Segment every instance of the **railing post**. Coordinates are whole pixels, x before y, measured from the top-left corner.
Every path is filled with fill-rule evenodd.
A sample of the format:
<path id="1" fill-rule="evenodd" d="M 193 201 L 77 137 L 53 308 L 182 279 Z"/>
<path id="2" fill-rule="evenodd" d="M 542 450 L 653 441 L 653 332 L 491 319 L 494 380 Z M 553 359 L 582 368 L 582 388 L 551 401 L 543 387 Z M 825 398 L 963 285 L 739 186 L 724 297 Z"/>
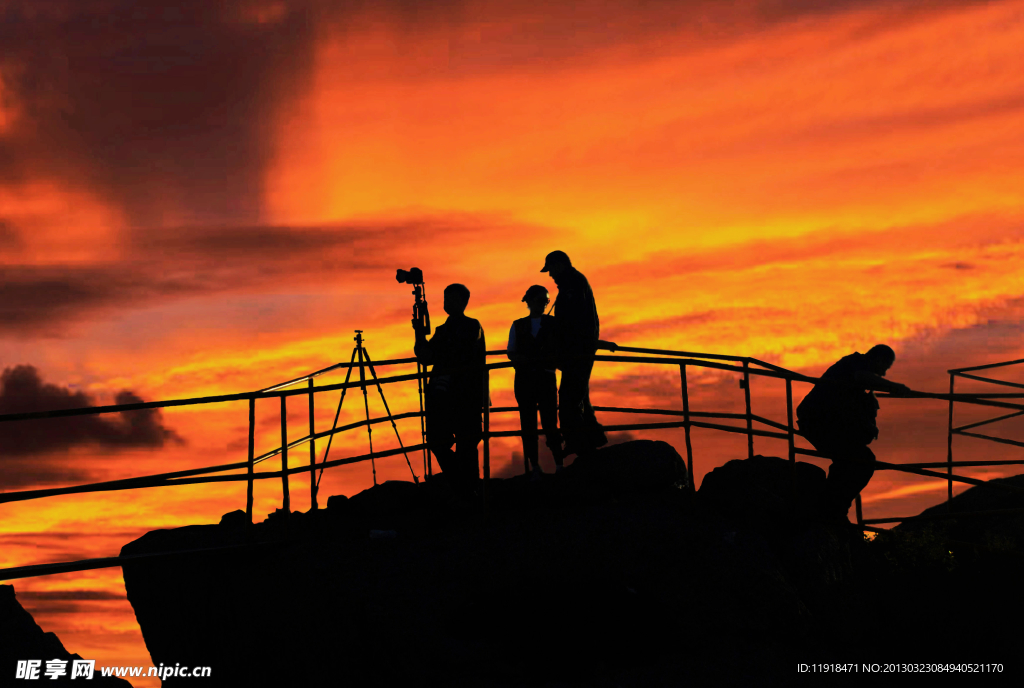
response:
<path id="1" fill-rule="evenodd" d="M 483 378 L 483 433 L 484 449 L 483 466 L 484 480 L 482 492 L 483 506 L 486 514 L 488 486 L 490 477 L 490 453 L 489 449 L 490 435 L 490 405 L 489 382 L 489 369 L 485 367 Z"/>
<path id="2" fill-rule="evenodd" d="M 309 443 L 310 465 L 310 510 L 318 510 L 317 493 L 317 487 L 315 471 L 316 460 L 314 418 L 314 382 L 312 376 L 308 380 L 309 391 L 308 396 L 309 430 L 310 439 Z"/>
<path id="3" fill-rule="evenodd" d="M 947 448 L 947 477 L 948 475 L 947 501 L 951 502 L 953 498 L 953 482 L 952 478 L 953 472 L 953 458 L 952 454 L 953 438 L 953 425 L 954 403 L 952 396 L 954 393 L 955 373 L 950 373 L 950 397 L 948 409 L 948 425 Z"/>
<path id="4" fill-rule="evenodd" d="M 255 397 L 250 397 L 249 402 L 249 414 L 247 471 L 248 473 L 247 496 L 247 502 L 246 511 L 251 523 L 253 517 L 254 461 L 254 440 L 255 418 Z"/>
<path id="5" fill-rule="evenodd" d="M 421 442 L 424 446 L 423 450 L 424 470 L 424 475 L 428 476 L 432 475 L 432 464 L 430 452 L 427 447 L 424 400 L 424 386 L 426 371 L 426 366 L 417 361 L 417 374 L 418 392 L 420 408 Z"/>
<path id="6" fill-rule="evenodd" d="M 864 524 L 861 495 L 858 493 L 855 498 L 856 516 L 858 525 L 863 531 Z"/>
<path id="7" fill-rule="evenodd" d="M 691 492 L 696 490 L 694 480 L 692 448 L 690 435 L 691 431 L 689 411 L 688 386 L 686 368 L 685 364 L 680 365 L 681 386 L 684 418 L 684 426 L 685 444 L 687 459 L 687 465 L 688 481 Z"/>
<path id="8" fill-rule="evenodd" d="M 796 473 L 795 465 L 796 461 L 795 442 L 795 429 L 793 409 L 792 378 L 786 377 L 786 384 L 787 416 L 788 452 L 788 457 L 791 467 L 791 491 L 795 506 L 796 500 Z"/>
<path id="9" fill-rule="evenodd" d="M 752 458 L 754 453 L 751 398 L 750 384 L 749 361 L 744 360 L 743 365 L 744 373 L 743 384 L 745 399 L 748 448 L 748 458 Z"/>
<path id="10" fill-rule="evenodd" d="M 283 501 L 282 510 L 286 513 L 290 513 L 290 499 L 288 469 L 287 425 L 287 415 L 286 402 L 287 398 L 284 394 L 280 396 L 281 416 L 281 454 Z"/>

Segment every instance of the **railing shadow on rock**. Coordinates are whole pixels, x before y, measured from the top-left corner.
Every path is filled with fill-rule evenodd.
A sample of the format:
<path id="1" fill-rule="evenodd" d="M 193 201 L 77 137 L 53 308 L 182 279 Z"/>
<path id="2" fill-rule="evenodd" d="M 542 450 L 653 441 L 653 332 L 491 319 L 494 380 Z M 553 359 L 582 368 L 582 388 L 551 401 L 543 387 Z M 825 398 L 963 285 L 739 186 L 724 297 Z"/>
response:
<path id="1" fill-rule="evenodd" d="M 309 472 L 311 510 L 317 510 L 318 471 L 350 464 L 401 455 L 422 451 L 424 473 L 432 476 L 432 466 L 425 439 L 423 396 L 427 369 L 413 357 L 372 362 L 355 357 L 348 363 L 340 363 L 259 391 L 172 400 L 0 415 L 1 423 L 241 401 L 248 401 L 248 444 L 246 461 L 75 486 L 0 493 L 0 504 L 64 495 L 221 482 L 247 482 L 246 514 L 252 519 L 254 481 L 281 478 L 283 511 L 290 510 L 289 476 Z M 793 383 L 815 384 L 819 380 L 752 357 L 620 346 L 604 348 L 617 353 L 598 353 L 595 361 L 678 367 L 682 409 L 664 409 L 594 406 L 595 412 L 679 417 L 676 421 L 604 425 L 606 431 L 639 431 L 683 429 L 688 488 L 694 490 L 694 457 L 690 429 L 697 428 L 747 435 L 747 458 L 753 457 L 755 436 L 786 442 L 788 460 L 795 469 L 797 455 L 828 459 L 818 451 L 797 446 L 796 438 L 801 435 L 794 420 Z M 1024 404 L 1010 401 L 1024 399 L 1024 393 L 968 395 L 953 393 L 953 375 L 1022 388 L 1020 384 L 1000 382 L 970 375 L 966 371 L 1024 362 L 1023 360 L 951 371 L 950 395 L 913 392 L 905 396 L 949 401 L 950 446 L 946 462 L 901 464 L 875 462 L 878 468 L 947 480 L 951 499 L 953 481 L 977 486 L 988 482 L 953 474 L 954 467 L 1024 464 L 1020 461 L 952 461 L 952 435 L 981 436 L 965 430 L 987 423 L 1024 414 Z M 416 381 L 421 410 L 370 418 L 367 404 L 365 419 L 339 426 L 318 433 L 314 428 L 314 395 L 356 389 L 398 383 Z M 371 437 L 369 453 L 328 460 L 329 445 L 321 462 L 316 460 L 316 441 L 365 427 L 369 434 L 375 424 L 420 417 L 421 443 L 374 452 Z M 687 371 L 697 367 L 740 375 L 739 386 L 744 392 L 745 413 L 694 411 L 690 407 Z M 785 381 L 786 420 L 785 424 L 753 413 L 750 386 L 752 376 Z M 267 452 L 255 455 L 255 407 L 260 399 L 280 399 L 281 445 Z M 0 581 L 120 565 L 120 556 L 71 562 L 31 565 L 0 570 Z M 483 506 L 486 510 L 490 467 L 490 439 L 523 436 L 520 430 L 491 431 L 491 414 L 517 412 L 517 407 L 483 407 Z M 952 410 L 954 401 L 1014 410 L 1009 415 L 957 428 L 952 427 Z M 306 395 L 309 409 L 309 431 L 304 436 L 288 441 L 287 398 Z M 316 386 L 313 379 L 335 371 L 360 368 L 360 380 Z M 918 516 L 864 519 L 859 495 L 856 501 L 857 524 L 866 531 L 878 531 L 876 524 L 901 522 Z M 410 364 L 417 365 L 417 373 L 378 378 L 372 366 L 385 367 Z M 309 443 L 309 466 L 289 467 L 289 452 Z M 489 399 L 491 371 L 513 367 L 510 361 L 486 364 L 483 397 Z M 281 455 L 281 470 L 256 472 L 256 464 Z M 989 513 L 985 512 L 961 512 L 936 516 L 947 517 Z M 1022 447 L 1024 443 L 983 436 L 981 437 Z M 366 380 L 362 367 L 371 366 L 373 381 Z M 489 357 L 506 355 L 504 350 L 487 351 Z M 740 426 L 708 421 L 741 421 Z M 946 473 L 927 470 L 945 466 Z M 244 469 L 244 473 L 213 475 Z"/>

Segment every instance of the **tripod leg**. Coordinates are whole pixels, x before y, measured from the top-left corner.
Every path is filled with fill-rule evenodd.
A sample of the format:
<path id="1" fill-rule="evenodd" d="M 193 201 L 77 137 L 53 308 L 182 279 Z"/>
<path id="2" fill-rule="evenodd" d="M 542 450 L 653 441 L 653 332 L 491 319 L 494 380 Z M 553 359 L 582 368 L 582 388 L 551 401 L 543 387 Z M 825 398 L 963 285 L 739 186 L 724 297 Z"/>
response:
<path id="1" fill-rule="evenodd" d="M 393 428 L 400 447 L 404 450 L 404 444 L 401 439 L 398 429 L 383 392 L 382 386 L 378 379 L 368 353 L 364 348 L 365 358 L 371 375 L 375 383 L 387 414 Z M 418 478 L 411 466 L 411 462 L 407 452 L 403 451 L 415 483 L 418 483 Z"/>
<path id="2" fill-rule="evenodd" d="M 329 453 L 334 434 L 333 431 L 336 429 L 342 407 L 347 390 L 347 388 L 343 388 L 332 427 L 332 432 L 329 436 L 328 443 L 326 448 L 324 457 L 321 463 L 326 463 Z M 345 385 L 349 383 L 352 371 L 352 364 L 355 362 L 357 351 L 353 351 L 345 381 Z M 324 469 L 322 466 L 317 478 L 317 487 L 318 487 Z"/>
<path id="3" fill-rule="evenodd" d="M 357 341 L 357 350 L 359 358 L 360 384 L 364 398 L 364 406 L 367 425 L 368 438 L 374 486 L 378 485 L 375 466 L 375 460 L 373 456 L 372 431 L 372 426 L 370 422 L 370 417 L 368 409 L 368 400 L 365 380 L 364 357 L 363 359 L 364 351 L 361 341 Z"/>

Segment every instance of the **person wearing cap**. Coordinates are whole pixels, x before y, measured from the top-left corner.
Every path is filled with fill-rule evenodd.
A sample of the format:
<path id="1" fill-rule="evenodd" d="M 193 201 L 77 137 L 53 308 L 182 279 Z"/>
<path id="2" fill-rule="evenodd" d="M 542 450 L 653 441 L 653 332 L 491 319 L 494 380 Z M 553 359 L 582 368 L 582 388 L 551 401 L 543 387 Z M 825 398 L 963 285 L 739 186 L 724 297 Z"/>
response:
<path id="1" fill-rule="evenodd" d="M 471 293 L 462 284 L 452 284 L 444 289 L 444 310 L 449 315 L 445 323 L 436 327 L 434 335 L 428 340 L 425 333 L 414 324 L 416 335 L 414 351 L 419 363 L 433 365 L 426 390 L 426 431 L 428 447 L 437 460 L 442 472 L 453 486 L 466 492 L 474 491 L 479 478 L 478 445 L 482 436 L 481 416 L 484 402 L 484 369 L 486 358 L 484 331 L 479 321 L 464 315 Z"/>
<path id="2" fill-rule="evenodd" d="M 875 457 L 868 445 L 879 436 L 876 421 L 879 405 L 871 390 L 900 395 L 911 391 L 905 385 L 885 379 L 885 374 L 895 361 L 895 352 L 888 345 L 878 344 L 864 354 L 857 352 L 844 357 L 828 368 L 797 408 L 798 425 L 802 435 L 820 452 L 832 461 L 826 481 L 826 507 L 835 519 L 846 522 L 852 502 L 869 482 L 875 469 Z"/>
<path id="3" fill-rule="evenodd" d="M 589 382 L 599 341 L 599 319 L 593 292 L 585 276 L 573 267 L 567 254 L 561 251 L 553 251 L 547 255 L 541 272 L 548 272 L 559 288 L 554 311 L 556 365 L 563 372 L 559 389 L 559 418 L 566 443 L 564 454 L 586 454 L 607 443 L 607 439 L 595 416 L 589 397 Z"/>
<path id="4" fill-rule="evenodd" d="M 515 368 L 514 391 L 519 410 L 524 457 L 529 461 L 534 479 L 538 479 L 542 473 L 539 463 L 537 424 L 538 409 L 547 444 L 553 454 L 557 473 L 563 469 L 562 442 L 557 423 L 557 390 L 554 354 L 555 318 L 543 313 L 550 300 L 547 289 L 540 285 L 532 285 L 521 300 L 529 307 L 529 316 L 514 321 L 509 332 L 507 354 Z"/>

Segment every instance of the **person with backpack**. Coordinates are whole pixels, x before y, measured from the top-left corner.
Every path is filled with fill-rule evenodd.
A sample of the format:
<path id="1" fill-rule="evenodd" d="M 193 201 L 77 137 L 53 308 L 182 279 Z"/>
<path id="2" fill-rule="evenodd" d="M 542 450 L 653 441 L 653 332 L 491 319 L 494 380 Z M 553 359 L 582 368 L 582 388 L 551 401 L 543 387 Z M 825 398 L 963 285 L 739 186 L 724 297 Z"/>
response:
<path id="1" fill-rule="evenodd" d="M 875 457 L 868 445 L 879 436 L 876 421 L 879 405 L 871 390 L 900 395 L 911 391 L 905 385 L 885 379 L 885 374 L 895 361 L 895 352 L 889 346 L 880 344 L 873 347 L 865 354 L 857 352 L 844 357 L 828 368 L 797 408 L 798 423 L 801 434 L 820 452 L 832 461 L 826 481 L 827 508 L 832 516 L 845 521 L 852 502 L 869 482 L 875 469 Z"/>

